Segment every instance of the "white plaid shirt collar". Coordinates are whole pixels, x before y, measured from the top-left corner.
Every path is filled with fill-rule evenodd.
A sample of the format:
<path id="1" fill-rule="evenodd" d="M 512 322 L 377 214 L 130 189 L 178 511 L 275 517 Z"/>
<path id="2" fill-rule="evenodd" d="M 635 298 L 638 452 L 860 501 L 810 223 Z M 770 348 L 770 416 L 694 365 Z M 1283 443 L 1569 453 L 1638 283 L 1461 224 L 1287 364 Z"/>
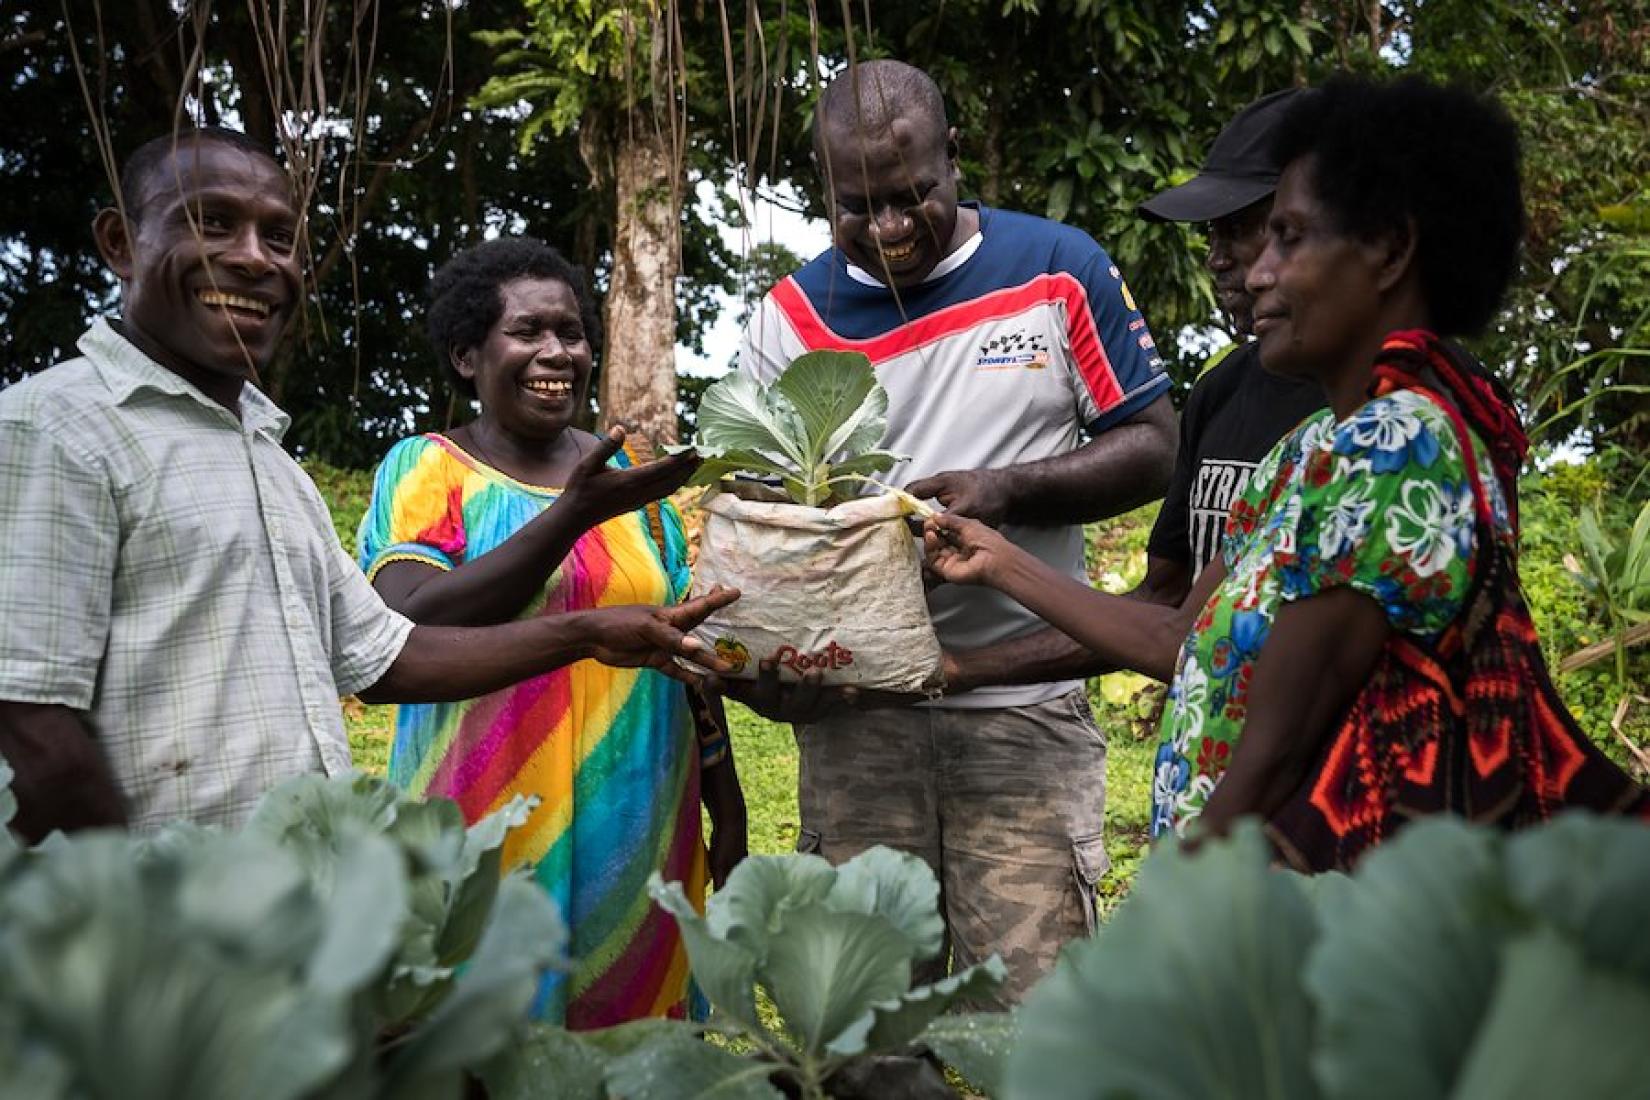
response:
<path id="1" fill-rule="evenodd" d="M 176 373 L 159 364 L 114 329 L 107 317 L 98 317 L 77 342 L 78 349 L 94 365 L 117 404 L 123 404 L 140 392 L 148 390 L 190 399 L 224 420 L 234 424 L 234 418 L 226 409 Z M 240 400 L 241 419 L 238 426 L 246 431 L 260 433 L 279 444 L 290 425 L 290 417 L 253 385 L 243 385 Z"/>

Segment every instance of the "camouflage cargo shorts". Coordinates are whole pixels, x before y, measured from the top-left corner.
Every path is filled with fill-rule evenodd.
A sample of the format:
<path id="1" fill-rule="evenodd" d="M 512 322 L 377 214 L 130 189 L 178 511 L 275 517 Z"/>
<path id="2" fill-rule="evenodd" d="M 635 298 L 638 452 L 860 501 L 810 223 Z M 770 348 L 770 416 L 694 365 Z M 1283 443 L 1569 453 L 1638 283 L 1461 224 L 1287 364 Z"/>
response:
<path id="1" fill-rule="evenodd" d="M 839 715 L 799 728 L 801 833 L 797 850 L 815 852 L 837 864 L 878 843 L 919 855 L 939 877 L 952 969 L 958 971 L 996 953 L 1007 963 L 1008 976 L 997 1007 L 1017 1002 L 1053 964 L 1061 944 L 1094 931 L 1095 884 L 1109 866 L 1103 843 L 1106 744 L 1080 689 L 1042 704 L 989 710 L 895 709 Z M 945 952 L 924 980 L 942 976 Z"/>

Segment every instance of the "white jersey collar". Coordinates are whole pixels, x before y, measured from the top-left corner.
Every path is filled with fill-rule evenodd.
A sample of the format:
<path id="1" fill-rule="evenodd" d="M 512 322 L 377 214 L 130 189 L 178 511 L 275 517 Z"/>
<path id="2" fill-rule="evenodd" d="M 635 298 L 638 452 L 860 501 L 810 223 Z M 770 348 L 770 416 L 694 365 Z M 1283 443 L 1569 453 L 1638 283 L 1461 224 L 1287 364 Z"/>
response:
<path id="1" fill-rule="evenodd" d="M 977 231 L 953 252 L 942 259 L 924 279 L 924 283 L 932 282 L 943 277 L 962 266 L 976 253 L 983 240 L 983 232 Z M 882 288 L 885 284 L 863 268 L 845 261 L 847 273 L 855 281 L 868 286 Z"/>

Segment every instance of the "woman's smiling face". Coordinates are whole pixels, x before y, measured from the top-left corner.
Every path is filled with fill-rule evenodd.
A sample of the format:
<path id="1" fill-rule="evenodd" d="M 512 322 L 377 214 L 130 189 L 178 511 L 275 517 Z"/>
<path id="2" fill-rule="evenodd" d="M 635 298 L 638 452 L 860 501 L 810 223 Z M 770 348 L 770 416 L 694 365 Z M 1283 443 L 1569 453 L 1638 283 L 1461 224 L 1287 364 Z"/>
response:
<path id="1" fill-rule="evenodd" d="M 472 381 L 485 418 L 521 441 L 548 441 L 558 436 L 572 423 L 587 394 L 594 356 L 580 317 L 579 300 L 570 286 L 558 278 L 522 277 L 499 285 L 502 312 L 482 343 L 458 354 L 455 365 L 460 375 Z"/>
<path id="2" fill-rule="evenodd" d="M 1382 297 L 1388 274 L 1384 262 L 1390 253 L 1384 242 L 1366 240 L 1346 233 L 1316 193 L 1314 159 L 1308 155 L 1290 164 L 1282 175 L 1267 224 L 1267 242 L 1249 270 L 1247 286 L 1254 303 L 1254 327 L 1263 367 L 1276 374 L 1323 379 L 1342 369 L 1382 337 Z"/>

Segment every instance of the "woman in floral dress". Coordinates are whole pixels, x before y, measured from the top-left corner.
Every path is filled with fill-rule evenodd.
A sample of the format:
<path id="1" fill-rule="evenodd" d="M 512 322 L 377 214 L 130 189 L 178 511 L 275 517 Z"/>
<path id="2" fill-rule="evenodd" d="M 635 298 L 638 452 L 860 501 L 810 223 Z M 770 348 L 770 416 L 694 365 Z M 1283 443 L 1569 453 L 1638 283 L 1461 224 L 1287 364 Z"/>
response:
<path id="1" fill-rule="evenodd" d="M 1152 835 L 1223 832 L 1239 815 L 1260 814 L 1283 857 L 1302 869 L 1342 868 L 1413 814 L 1446 810 L 1512 825 L 1544 817 L 1560 804 L 1643 812 L 1646 797 L 1577 731 L 1551 693 L 1516 582 L 1516 478 L 1526 445 L 1509 399 L 1484 370 L 1443 337 L 1476 333 L 1490 321 L 1516 268 L 1523 223 L 1516 131 L 1501 109 L 1464 92 L 1410 80 L 1385 85 L 1342 77 L 1299 98 L 1276 139 L 1283 172 L 1270 217 L 1267 246 L 1248 274 L 1262 363 L 1269 372 L 1318 380 L 1331 403 L 1283 439 L 1255 469 L 1229 517 L 1222 553 L 1179 610 L 1108 596 L 1049 570 L 974 521 L 939 516 L 927 530 L 932 569 L 949 581 L 997 586 L 1106 659 L 1171 683 L 1152 787 Z"/>

